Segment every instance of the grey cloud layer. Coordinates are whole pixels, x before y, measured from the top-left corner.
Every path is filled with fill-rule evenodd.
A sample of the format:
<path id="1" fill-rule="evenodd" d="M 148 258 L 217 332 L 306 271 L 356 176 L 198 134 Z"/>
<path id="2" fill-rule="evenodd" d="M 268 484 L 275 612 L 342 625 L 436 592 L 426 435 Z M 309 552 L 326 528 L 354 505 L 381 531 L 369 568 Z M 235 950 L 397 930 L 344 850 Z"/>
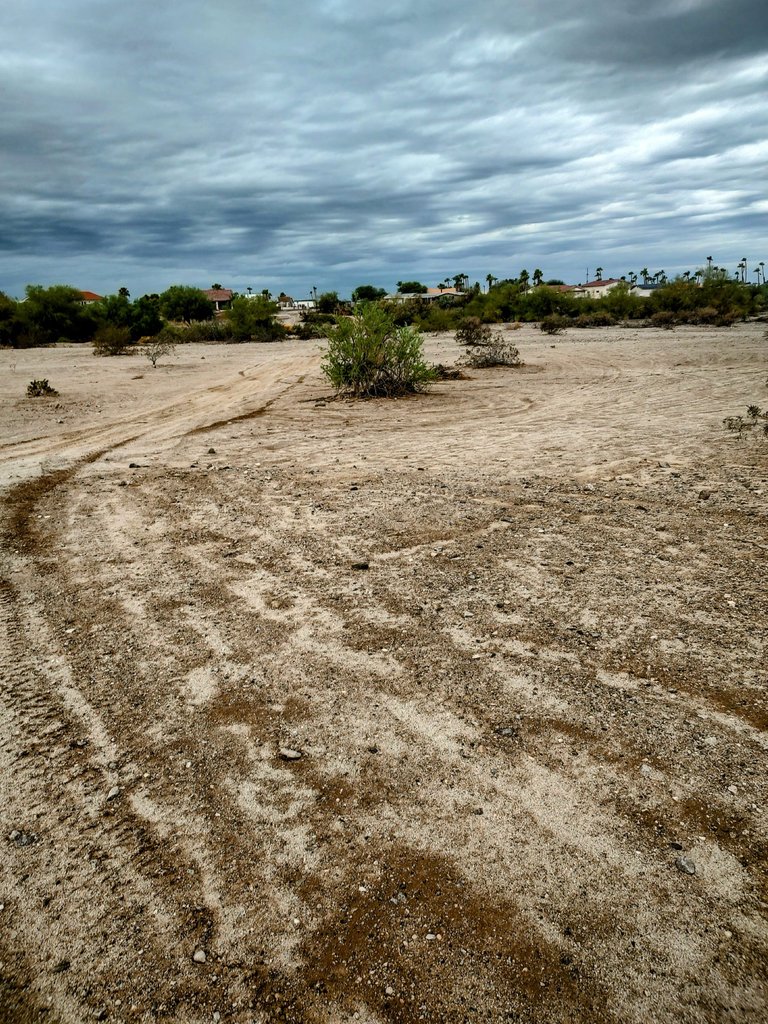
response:
<path id="1" fill-rule="evenodd" d="M 723 263 L 760 250 L 767 238 L 764 192 L 768 23 L 761 0 L 635 4 L 611 1 L 541 5 L 484 0 L 470 8 L 450 2 L 378 6 L 334 0 L 253 6 L 245 2 L 118 5 L 72 0 L 65 8 L 48 0 L 0 15 L 6 47 L 0 50 L 0 288 L 18 293 L 28 280 L 69 280 L 97 290 L 112 290 L 125 281 L 136 291 L 214 276 L 236 285 L 308 286 L 310 281 L 345 290 L 368 278 L 387 285 L 402 274 L 513 273 L 525 262 L 571 277 L 591 260 L 624 274 L 626 259 L 687 265 L 714 250 Z"/>

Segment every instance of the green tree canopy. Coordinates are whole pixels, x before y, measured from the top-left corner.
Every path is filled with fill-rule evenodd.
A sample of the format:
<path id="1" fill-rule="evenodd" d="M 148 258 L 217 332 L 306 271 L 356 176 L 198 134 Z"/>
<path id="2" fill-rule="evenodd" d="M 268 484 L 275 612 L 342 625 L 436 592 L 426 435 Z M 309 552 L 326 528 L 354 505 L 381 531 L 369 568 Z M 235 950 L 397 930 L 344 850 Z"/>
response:
<path id="1" fill-rule="evenodd" d="M 27 344 L 36 345 L 52 344 L 60 340 L 85 341 L 92 339 L 98 321 L 89 308 L 83 305 L 83 297 L 80 291 L 68 285 L 55 285 L 46 288 L 40 285 L 27 285 L 26 298 L 19 306 L 19 313 L 23 326 L 22 330 Z"/>
<path id="2" fill-rule="evenodd" d="M 397 281 L 397 291 L 401 294 L 423 294 L 428 291 L 428 287 L 417 281 Z"/>
<path id="3" fill-rule="evenodd" d="M 160 312 L 168 320 L 189 323 L 193 321 L 205 321 L 214 318 L 214 305 L 206 297 L 201 290 L 192 286 L 180 285 L 173 285 L 160 295 Z"/>
<path id="4" fill-rule="evenodd" d="M 386 296 L 386 290 L 369 284 L 357 286 L 351 296 L 353 302 L 372 301 L 376 301 Z"/>
<path id="5" fill-rule="evenodd" d="M 340 301 L 337 291 L 324 292 L 317 296 L 316 303 L 317 310 L 322 313 L 333 314 L 338 310 Z"/>
<path id="6" fill-rule="evenodd" d="M 240 296 L 233 299 L 230 307 L 224 314 L 232 329 L 232 337 L 238 341 L 254 340 L 261 341 L 273 341 L 284 336 L 283 328 L 274 319 L 279 307 L 275 302 L 261 294 L 257 296 Z"/>

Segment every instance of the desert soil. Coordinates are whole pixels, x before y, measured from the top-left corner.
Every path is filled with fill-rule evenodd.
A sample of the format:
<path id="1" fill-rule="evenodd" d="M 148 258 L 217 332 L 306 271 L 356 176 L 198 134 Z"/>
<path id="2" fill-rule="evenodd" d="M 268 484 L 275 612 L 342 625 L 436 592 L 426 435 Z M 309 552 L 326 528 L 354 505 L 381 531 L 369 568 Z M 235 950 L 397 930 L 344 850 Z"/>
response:
<path id="1" fill-rule="evenodd" d="M 184 347 L 155 370 L 138 356 L 98 359 L 81 347 L 0 353 L 0 1021 L 11 1022 L 334 1022 L 497 1021 L 637 1024 L 766 1021 L 768 944 L 766 872 L 768 439 L 728 434 L 722 418 L 768 402 L 764 324 L 719 331 L 601 330 L 548 339 L 528 326 L 514 334 L 526 367 L 471 372 L 471 379 L 438 383 L 424 397 L 355 403 L 331 398 L 315 343 Z M 450 364 L 457 350 L 447 335 L 428 339 L 428 357 Z M 27 399 L 26 383 L 44 376 L 61 392 L 56 399 Z"/>

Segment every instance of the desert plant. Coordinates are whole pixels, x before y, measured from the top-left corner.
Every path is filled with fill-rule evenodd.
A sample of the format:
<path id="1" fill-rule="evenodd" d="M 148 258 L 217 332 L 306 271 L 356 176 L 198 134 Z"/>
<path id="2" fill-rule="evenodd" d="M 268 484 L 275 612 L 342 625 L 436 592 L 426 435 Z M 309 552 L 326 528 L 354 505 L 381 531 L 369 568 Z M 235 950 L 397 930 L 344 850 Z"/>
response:
<path id="1" fill-rule="evenodd" d="M 58 391 L 52 387 L 47 379 L 35 379 L 30 382 L 27 387 L 27 397 L 50 397 L 58 395 Z"/>
<path id="2" fill-rule="evenodd" d="M 165 327 L 158 335 L 144 340 L 141 347 L 142 354 L 149 360 L 155 369 L 159 360 L 158 359 L 175 354 L 176 333 Z"/>
<path id="3" fill-rule="evenodd" d="M 571 321 L 567 318 L 558 314 L 553 314 L 543 318 L 540 323 L 540 330 L 549 335 L 557 335 L 563 333 L 566 328 L 570 325 Z"/>
<path id="4" fill-rule="evenodd" d="M 327 346 L 321 366 L 322 371 L 337 391 L 347 393 L 357 397 L 390 397 L 422 391 L 429 382 L 435 379 L 435 372 L 423 359 L 421 334 L 414 326 L 396 326 L 391 315 L 379 304 L 368 303 L 358 306 L 352 317 L 337 317 L 334 325 L 326 327 Z"/>
<path id="5" fill-rule="evenodd" d="M 491 328 L 478 317 L 470 316 L 461 321 L 455 333 L 455 339 L 458 344 L 467 347 L 472 347 L 482 345 L 488 345 L 491 341 L 492 335 Z"/>
<path id="6" fill-rule="evenodd" d="M 759 406 L 753 404 L 747 407 L 747 418 L 740 415 L 726 417 L 723 422 L 726 429 L 737 433 L 740 440 L 756 428 L 762 428 L 758 431 L 768 438 L 768 411 L 762 411 Z"/>
<path id="7" fill-rule="evenodd" d="M 124 353 L 131 343 L 131 336 L 129 327 L 104 324 L 97 331 L 93 339 L 93 354 L 100 356 L 118 356 Z"/>
<path id="8" fill-rule="evenodd" d="M 499 333 L 494 333 L 486 344 L 479 345 L 467 350 L 461 360 L 463 364 L 475 369 L 503 366 L 512 367 L 518 367 L 524 365 L 517 347 L 504 339 L 503 335 Z"/>

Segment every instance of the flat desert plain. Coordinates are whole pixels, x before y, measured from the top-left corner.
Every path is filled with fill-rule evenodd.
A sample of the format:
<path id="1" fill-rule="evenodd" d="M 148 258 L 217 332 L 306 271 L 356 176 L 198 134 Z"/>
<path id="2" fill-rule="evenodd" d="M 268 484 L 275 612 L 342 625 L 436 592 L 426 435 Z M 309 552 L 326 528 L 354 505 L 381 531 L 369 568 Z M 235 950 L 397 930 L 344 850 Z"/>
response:
<path id="1" fill-rule="evenodd" d="M 0 352 L 2 665 L 0 724 L 0 1019 L 6 1024 L 112 1022 L 529 1022 L 537 1024 L 755 1022 L 768 1020 L 766 908 L 768 438 L 726 432 L 722 418 L 768 402 L 765 325 L 744 323 L 729 330 L 599 330 L 547 338 L 530 326 L 511 334 L 526 362 L 524 368 L 475 371 L 409 399 L 352 403 L 329 395 L 316 343 L 182 347 L 156 369 L 139 356 L 99 359 L 82 347 Z M 425 342 L 430 360 L 453 363 L 457 347 L 446 334 Z M 49 378 L 58 398 L 25 398 L 32 378 Z"/>

